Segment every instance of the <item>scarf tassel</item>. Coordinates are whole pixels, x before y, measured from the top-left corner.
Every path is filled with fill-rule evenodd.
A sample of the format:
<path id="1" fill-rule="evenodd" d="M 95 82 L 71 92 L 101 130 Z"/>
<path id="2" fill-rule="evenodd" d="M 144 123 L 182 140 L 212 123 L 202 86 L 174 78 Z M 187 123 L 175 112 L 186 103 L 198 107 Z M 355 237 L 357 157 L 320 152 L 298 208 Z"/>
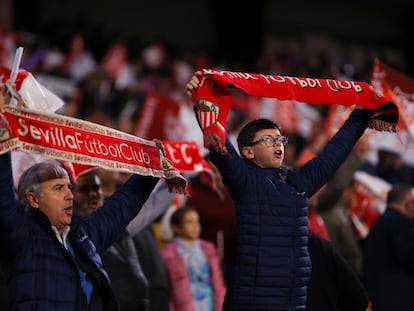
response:
<path id="1" fill-rule="evenodd" d="M 173 165 L 171 161 L 165 157 L 165 150 L 163 145 L 161 141 L 157 139 L 153 139 L 156 145 L 160 158 L 160 163 L 164 173 L 166 182 L 168 186 L 169 192 L 177 194 L 183 194 L 189 196 L 188 182 Z"/>
<path id="2" fill-rule="evenodd" d="M 374 129 L 378 131 L 394 132 L 395 134 L 398 130 L 397 125 L 394 123 L 392 123 L 377 119 L 370 119 L 368 122 L 368 128 Z"/>

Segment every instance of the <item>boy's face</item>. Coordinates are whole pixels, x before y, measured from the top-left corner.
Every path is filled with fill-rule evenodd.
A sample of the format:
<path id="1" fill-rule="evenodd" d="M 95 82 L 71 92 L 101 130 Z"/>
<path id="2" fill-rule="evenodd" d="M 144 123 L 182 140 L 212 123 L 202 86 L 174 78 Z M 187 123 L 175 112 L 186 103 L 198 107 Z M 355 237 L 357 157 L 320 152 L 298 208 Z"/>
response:
<path id="1" fill-rule="evenodd" d="M 185 213 L 181 223 L 179 226 L 173 226 L 173 230 L 175 234 L 184 240 L 191 241 L 197 240 L 199 237 L 201 232 L 201 228 L 199 220 L 199 216 L 197 212 L 193 211 L 189 211 Z"/>
<path id="2" fill-rule="evenodd" d="M 277 142 L 274 146 L 270 145 L 271 146 L 266 145 L 263 141 L 259 141 L 259 140 L 267 136 L 275 137 L 282 136 L 279 130 L 275 129 L 264 129 L 257 132 L 254 138 L 254 142 L 258 141 L 260 142 L 256 143 L 251 146 L 244 147 L 242 152 L 245 158 L 249 159 L 258 166 L 264 168 L 279 168 L 282 164 L 284 157 L 284 146 L 281 142 Z"/>

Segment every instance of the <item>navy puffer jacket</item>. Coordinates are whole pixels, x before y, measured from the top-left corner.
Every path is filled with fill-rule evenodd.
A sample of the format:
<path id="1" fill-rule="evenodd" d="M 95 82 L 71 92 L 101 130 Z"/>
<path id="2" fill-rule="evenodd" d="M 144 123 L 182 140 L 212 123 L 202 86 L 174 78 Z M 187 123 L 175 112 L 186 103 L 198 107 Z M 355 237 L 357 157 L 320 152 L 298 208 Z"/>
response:
<path id="1" fill-rule="evenodd" d="M 43 213 L 36 211 L 30 214 L 25 213 L 23 207 L 19 205 L 14 189 L 11 168 L 10 153 L 0 155 L 0 233 L 0 262 L 5 272 L 10 310 L 72 311 L 79 310 L 118 310 L 118 306 L 111 288 L 108 277 L 103 267 L 99 254 L 118 239 L 130 221 L 138 212 L 159 179 L 135 175 L 109 199 L 105 203 L 99 210 L 87 217 L 82 218 L 73 216 L 69 238 L 71 244 L 77 256 L 76 261 L 57 239 L 48 219 Z M 89 307 L 81 288 L 79 271 L 78 266 L 92 277 L 95 287 Z"/>
<path id="2" fill-rule="evenodd" d="M 318 191 L 333 175 L 352 149 L 355 143 L 367 127 L 369 116 L 368 111 L 356 109 L 338 132 L 319 155 L 297 170 L 291 170 L 268 168 L 261 168 L 239 156 L 227 138 L 226 145 L 228 154 L 211 151 L 211 159 L 221 172 L 224 183 L 235 202 L 237 218 L 238 238 L 238 253 L 236 263 L 236 273 L 234 293 L 234 306 L 236 310 L 305 310 L 306 302 L 306 288 L 311 270 L 311 264 L 307 248 L 308 198 Z"/>

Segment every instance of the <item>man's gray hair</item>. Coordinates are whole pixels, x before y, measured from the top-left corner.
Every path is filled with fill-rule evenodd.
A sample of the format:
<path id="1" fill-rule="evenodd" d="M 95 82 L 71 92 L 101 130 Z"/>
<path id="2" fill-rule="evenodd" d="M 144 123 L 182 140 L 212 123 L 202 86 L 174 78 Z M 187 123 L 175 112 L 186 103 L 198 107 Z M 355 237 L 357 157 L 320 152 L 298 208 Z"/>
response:
<path id="1" fill-rule="evenodd" d="M 31 207 L 27 200 L 27 195 L 30 191 L 37 195 L 41 195 L 40 190 L 40 183 L 53 179 L 62 178 L 69 180 L 69 176 L 66 170 L 59 161 L 51 160 L 53 161 L 48 161 L 37 163 L 33 165 L 23 172 L 19 180 L 17 188 L 17 193 L 21 204 L 26 208 Z"/>

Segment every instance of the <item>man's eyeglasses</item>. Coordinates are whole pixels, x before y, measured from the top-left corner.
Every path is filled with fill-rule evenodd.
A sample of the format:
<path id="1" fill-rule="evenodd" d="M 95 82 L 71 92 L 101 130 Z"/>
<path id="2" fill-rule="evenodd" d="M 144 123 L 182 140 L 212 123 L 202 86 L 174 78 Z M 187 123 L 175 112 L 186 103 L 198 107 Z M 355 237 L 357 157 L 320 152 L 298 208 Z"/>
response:
<path id="1" fill-rule="evenodd" d="M 285 146 L 288 142 L 288 137 L 286 136 L 277 136 L 275 137 L 268 135 L 265 136 L 251 143 L 250 146 L 252 146 L 260 142 L 262 142 L 264 143 L 266 147 L 272 147 L 276 146 L 277 143 L 280 143 Z"/>

